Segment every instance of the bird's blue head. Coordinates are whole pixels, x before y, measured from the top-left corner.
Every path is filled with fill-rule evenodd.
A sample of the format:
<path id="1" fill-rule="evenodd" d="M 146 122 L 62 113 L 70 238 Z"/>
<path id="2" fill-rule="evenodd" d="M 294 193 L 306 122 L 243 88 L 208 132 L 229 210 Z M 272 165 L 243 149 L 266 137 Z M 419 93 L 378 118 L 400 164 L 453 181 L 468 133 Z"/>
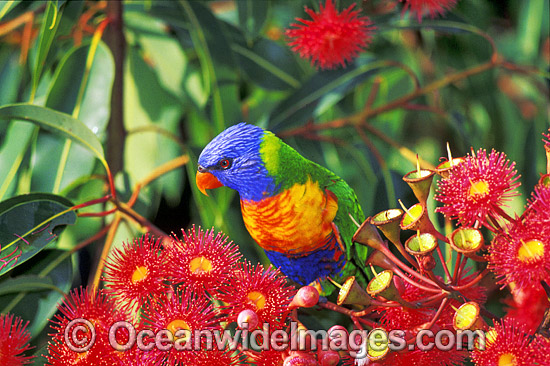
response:
<path id="1" fill-rule="evenodd" d="M 275 191 L 275 184 L 273 178 L 269 176 L 268 171 L 262 158 L 261 150 L 263 141 L 266 136 L 275 136 L 259 127 L 244 123 L 240 123 L 226 129 L 212 140 L 203 150 L 198 158 L 197 187 L 206 195 L 206 189 L 216 188 L 223 185 L 239 192 L 241 199 L 258 201 L 265 197 L 269 196 Z"/>

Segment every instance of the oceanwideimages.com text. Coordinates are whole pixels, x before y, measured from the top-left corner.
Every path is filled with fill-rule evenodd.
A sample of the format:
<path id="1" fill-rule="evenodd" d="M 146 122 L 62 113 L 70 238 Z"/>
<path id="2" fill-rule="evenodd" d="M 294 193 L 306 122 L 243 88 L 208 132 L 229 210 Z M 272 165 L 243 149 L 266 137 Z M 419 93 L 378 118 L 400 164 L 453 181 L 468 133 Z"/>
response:
<path id="1" fill-rule="evenodd" d="M 196 330 L 180 329 L 174 332 L 164 329 L 155 332 L 149 329 L 136 330 L 132 324 L 126 321 L 117 321 L 109 328 L 109 343 L 114 349 L 123 352 L 136 347 L 144 351 L 149 351 L 155 348 L 161 351 L 182 351 L 224 349 L 236 349 L 261 351 L 270 349 L 275 351 L 317 349 L 336 351 L 349 351 L 353 358 L 365 358 L 368 351 L 381 352 L 387 350 L 391 351 L 416 350 L 428 351 L 434 348 L 444 351 L 454 349 L 460 350 L 485 349 L 485 332 L 466 330 L 462 331 L 440 330 L 436 332 L 429 330 L 420 330 L 412 341 L 406 337 L 406 332 L 402 330 L 387 331 L 380 328 L 369 331 L 361 330 L 354 330 L 348 333 L 345 329 L 334 329 L 329 332 L 322 330 L 316 331 L 303 329 L 295 322 L 291 323 L 290 329 L 271 329 L 269 324 L 265 323 L 262 329 L 248 330 L 246 325 L 241 329 L 227 330 L 209 329 Z M 70 322 L 65 328 L 65 341 L 69 348 L 76 352 L 86 352 L 94 345 L 97 335 L 93 324 L 86 319 L 78 318 Z M 123 332 L 127 335 L 122 342 L 116 332 Z"/>

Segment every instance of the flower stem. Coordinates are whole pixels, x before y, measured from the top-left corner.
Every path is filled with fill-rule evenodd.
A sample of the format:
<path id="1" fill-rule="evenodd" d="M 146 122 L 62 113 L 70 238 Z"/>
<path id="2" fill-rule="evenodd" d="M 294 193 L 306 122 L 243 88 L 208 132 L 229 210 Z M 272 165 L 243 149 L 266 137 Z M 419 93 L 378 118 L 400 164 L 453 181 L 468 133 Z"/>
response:
<path id="1" fill-rule="evenodd" d="M 431 329 L 435 323 L 439 318 L 440 317 L 442 312 L 446 306 L 449 301 L 449 297 L 448 299 L 447 297 L 443 299 L 436 313 L 428 325 L 425 329 Z"/>
<path id="2" fill-rule="evenodd" d="M 436 283 L 422 275 L 417 272 L 406 265 L 395 256 L 387 247 L 383 246 L 382 246 L 381 250 L 390 260 L 404 271 L 417 278 L 418 279 L 435 287 L 439 287 Z M 431 289 L 431 291 L 435 290 L 436 289 Z M 395 270 L 396 268 L 393 270 L 397 273 Z"/>
<path id="3" fill-rule="evenodd" d="M 439 293 L 441 290 L 438 288 L 433 288 L 425 286 L 419 283 L 414 281 L 405 274 L 400 270 L 398 268 L 394 268 L 393 271 L 405 281 L 414 286 L 425 291 L 435 293 Z M 436 285 L 438 284 L 433 283 Z"/>
<path id="4" fill-rule="evenodd" d="M 458 282 L 458 278 L 459 280 L 458 274 L 461 262 L 462 257 L 462 253 L 458 252 L 457 253 L 457 254 L 454 267 L 453 275 L 451 284 L 455 286 Z"/>
<path id="5" fill-rule="evenodd" d="M 436 250 L 439 257 L 443 268 L 447 279 L 448 284 L 450 281 L 451 283 L 452 278 L 450 274 L 449 270 L 447 266 L 440 248 L 438 244 L 436 247 Z"/>
<path id="6" fill-rule="evenodd" d="M 451 286 L 452 290 L 455 291 L 461 291 L 469 288 L 476 284 L 484 278 L 489 272 L 490 271 L 486 268 L 481 272 L 471 281 L 466 284 L 459 286 Z"/>

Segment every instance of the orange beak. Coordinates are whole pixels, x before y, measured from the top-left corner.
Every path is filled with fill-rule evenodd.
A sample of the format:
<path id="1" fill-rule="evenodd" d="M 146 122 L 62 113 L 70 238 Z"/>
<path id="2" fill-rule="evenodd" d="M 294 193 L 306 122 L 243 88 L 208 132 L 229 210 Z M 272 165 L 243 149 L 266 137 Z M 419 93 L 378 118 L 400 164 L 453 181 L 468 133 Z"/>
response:
<path id="1" fill-rule="evenodd" d="M 221 182 L 212 174 L 208 172 L 205 172 L 205 173 L 197 171 L 196 176 L 196 183 L 199 190 L 204 194 L 208 196 L 206 189 L 212 189 L 217 188 L 223 186 Z"/>

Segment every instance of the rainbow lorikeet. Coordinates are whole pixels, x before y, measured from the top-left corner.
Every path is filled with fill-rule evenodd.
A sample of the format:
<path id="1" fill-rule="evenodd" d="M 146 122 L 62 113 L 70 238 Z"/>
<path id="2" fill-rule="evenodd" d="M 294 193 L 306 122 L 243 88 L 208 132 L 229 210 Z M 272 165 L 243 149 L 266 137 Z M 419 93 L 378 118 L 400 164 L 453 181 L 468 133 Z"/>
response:
<path id="1" fill-rule="evenodd" d="M 367 255 L 367 247 L 352 245 L 352 237 L 356 228 L 351 216 L 358 222 L 362 222 L 364 215 L 354 192 L 344 180 L 325 168 L 307 159 L 272 133 L 254 125 L 241 123 L 228 128 L 211 141 L 200 154 L 196 183 L 200 191 L 206 195 L 206 190 L 224 186 L 236 190 L 240 196 L 243 220 L 251 236 L 264 250 L 269 260 L 290 278 L 302 285 L 314 283 L 322 285 L 323 293 L 328 294 L 334 288 L 326 281 L 327 277 L 334 279 L 356 274 L 361 278 L 366 278 L 364 263 Z"/>

